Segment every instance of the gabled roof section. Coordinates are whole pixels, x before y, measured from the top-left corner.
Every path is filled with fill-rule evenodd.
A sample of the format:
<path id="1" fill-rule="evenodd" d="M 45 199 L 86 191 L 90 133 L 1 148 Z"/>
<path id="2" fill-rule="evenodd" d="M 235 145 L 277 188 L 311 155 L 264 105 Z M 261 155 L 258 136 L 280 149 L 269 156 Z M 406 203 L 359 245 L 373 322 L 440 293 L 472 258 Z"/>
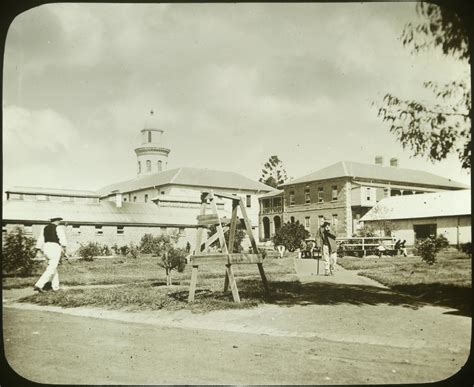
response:
<path id="1" fill-rule="evenodd" d="M 275 189 L 269 192 L 259 196 L 258 198 L 260 199 L 264 198 L 268 198 L 275 197 L 283 195 L 284 191 L 285 190 Z"/>
<path id="2" fill-rule="evenodd" d="M 361 219 L 361 221 L 388 220 L 402 219 L 423 218 L 452 216 L 471 215 L 471 190 L 458 190 L 454 191 L 444 191 L 433 193 L 389 197 L 383 199 L 366 214 Z"/>
<path id="3" fill-rule="evenodd" d="M 58 202 L 40 202 L 16 200 L 12 201 L 3 201 L 3 220 L 8 222 L 47 223 L 52 214 L 60 214 L 66 223 L 118 225 L 173 226 L 179 227 L 197 225 L 196 216 L 197 212 L 186 208 L 161 208 L 152 203 L 122 203 L 122 207 L 116 207 L 115 201 L 105 201 L 90 204 L 82 203 Z"/>
<path id="4" fill-rule="evenodd" d="M 272 190 L 273 188 L 259 182 L 254 181 L 244 176 L 234 172 L 212 170 L 186 167 L 182 167 L 136 178 L 107 186 L 99 190 L 100 196 L 106 196 L 111 194 L 115 191 L 123 193 L 157 186 L 174 185 L 181 185 L 216 188 L 235 189 L 262 192 L 267 192 Z"/>
<path id="5" fill-rule="evenodd" d="M 453 189 L 465 189 L 469 187 L 459 182 L 423 171 L 396 167 L 345 161 L 341 161 L 309 174 L 282 184 L 282 187 L 301 183 L 345 177 L 349 177 L 363 179 L 369 179 L 411 184 L 435 186 Z"/>

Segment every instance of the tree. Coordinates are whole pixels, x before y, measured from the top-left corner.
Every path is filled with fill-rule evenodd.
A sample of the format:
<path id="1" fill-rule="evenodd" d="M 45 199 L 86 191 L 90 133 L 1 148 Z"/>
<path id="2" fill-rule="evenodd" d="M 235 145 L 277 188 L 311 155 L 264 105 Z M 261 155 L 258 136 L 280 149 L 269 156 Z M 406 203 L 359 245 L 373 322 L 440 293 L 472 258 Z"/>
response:
<path id="1" fill-rule="evenodd" d="M 186 264 L 186 257 L 187 253 L 184 249 L 172 247 L 166 251 L 162 254 L 161 259 L 159 265 L 165 269 L 166 273 L 166 285 L 171 287 L 172 283 L 171 274 L 172 270 L 176 270 L 179 272 L 183 272 L 185 268 Z"/>
<path id="2" fill-rule="evenodd" d="M 276 188 L 287 180 L 287 176 L 286 171 L 281 160 L 276 155 L 272 155 L 269 159 L 264 165 L 261 178 L 258 180 L 261 182 L 272 187 Z"/>
<path id="3" fill-rule="evenodd" d="M 442 250 L 448 247 L 449 243 L 447 239 L 442 234 L 437 237 L 431 236 L 420 241 L 417 241 L 415 247 L 415 251 L 417 255 L 421 256 L 423 261 L 429 264 L 434 264 L 436 261 L 436 255 Z"/>
<path id="4" fill-rule="evenodd" d="M 278 229 L 272 239 L 275 246 L 282 245 L 289 251 L 292 252 L 299 248 L 301 244 L 301 242 L 309 237 L 309 232 L 305 229 L 303 225 L 297 221 L 293 223 L 289 222 L 282 225 L 281 229 Z"/>
<path id="5" fill-rule="evenodd" d="M 434 99 L 433 103 L 402 99 L 389 93 L 385 95 L 382 106 L 378 108 L 378 116 L 390 124 L 390 132 L 394 134 L 404 149 L 409 147 L 415 156 L 424 156 L 433 162 L 445 159 L 448 154 L 456 154 L 461 162 L 464 169 L 471 169 L 471 139 L 470 130 L 471 102 L 470 79 L 457 79 L 442 85 L 435 82 L 424 82 L 423 86 L 433 93 Z M 419 2 L 416 6 L 417 12 L 421 19 L 420 24 L 407 23 L 402 34 L 402 44 L 412 48 L 413 53 L 432 48 L 440 48 L 444 55 L 451 56 L 462 61 L 470 62 L 467 35 L 459 18 L 454 12 L 430 3 Z"/>
<path id="6" fill-rule="evenodd" d="M 17 227 L 6 235 L 3 250 L 2 268 L 5 274 L 10 274 L 14 275 L 27 276 L 32 274 L 36 262 L 32 260 L 35 256 L 35 241 L 32 237 L 27 236 L 22 228 Z"/>

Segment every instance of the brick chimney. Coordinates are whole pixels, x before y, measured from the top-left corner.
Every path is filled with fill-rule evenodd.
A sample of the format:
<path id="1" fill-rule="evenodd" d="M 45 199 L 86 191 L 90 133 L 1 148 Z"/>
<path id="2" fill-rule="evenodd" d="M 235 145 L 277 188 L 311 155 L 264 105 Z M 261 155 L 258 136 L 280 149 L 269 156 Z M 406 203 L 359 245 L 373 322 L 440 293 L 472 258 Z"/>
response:
<path id="1" fill-rule="evenodd" d="M 118 192 L 117 192 L 115 196 L 115 203 L 117 208 L 123 207 L 122 206 L 122 193 Z"/>
<path id="2" fill-rule="evenodd" d="M 383 157 L 381 156 L 375 156 L 375 164 L 378 165 L 383 165 Z"/>
<path id="3" fill-rule="evenodd" d="M 398 167 L 398 159 L 396 158 L 391 158 L 390 161 L 390 166 L 394 167 Z"/>

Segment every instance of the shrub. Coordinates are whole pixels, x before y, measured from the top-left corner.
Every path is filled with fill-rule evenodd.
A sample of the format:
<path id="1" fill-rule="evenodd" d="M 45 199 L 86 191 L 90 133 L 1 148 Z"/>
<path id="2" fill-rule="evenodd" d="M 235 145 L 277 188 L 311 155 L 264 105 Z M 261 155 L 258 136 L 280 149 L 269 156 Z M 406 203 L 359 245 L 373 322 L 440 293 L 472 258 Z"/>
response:
<path id="1" fill-rule="evenodd" d="M 129 246 L 129 253 L 132 257 L 136 259 L 139 255 L 140 251 L 139 247 L 133 243 L 130 243 Z"/>
<path id="2" fill-rule="evenodd" d="M 275 234 L 273 238 L 273 242 L 275 246 L 282 245 L 290 252 L 294 251 L 300 247 L 302 241 L 303 241 L 309 237 L 309 232 L 305 229 L 303 225 L 297 221 L 293 223 L 289 222 L 282 225 L 282 226 Z"/>
<path id="3" fill-rule="evenodd" d="M 178 235 L 168 234 L 162 234 L 155 236 L 151 234 L 144 234 L 140 242 L 139 248 L 141 253 L 147 254 L 151 254 L 155 256 L 160 256 L 166 251 L 174 245 L 178 238 Z"/>
<path id="4" fill-rule="evenodd" d="M 186 264 L 186 258 L 187 254 L 185 249 L 171 247 L 169 250 L 165 251 L 161 257 L 161 259 L 158 264 L 165 269 L 166 273 L 167 283 L 166 281 L 167 286 L 172 285 L 171 275 L 171 271 L 175 270 L 179 272 L 183 272 L 185 268 Z"/>
<path id="5" fill-rule="evenodd" d="M 242 242 L 245 238 L 247 234 L 246 233 L 243 229 L 236 229 L 234 236 L 234 245 L 233 252 L 240 253 L 243 251 Z M 230 252 L 229 239 L 230 232 L 228 229 L 224 234 L 224 238 L 227 246 Z M 217 227 L 215 225 L 211 225 L 209 228 L 210 232 L 210 236 L 214 235 L 217 231 Z M 212 246 L 210 247 L 220 246 L 220 242 L 216 241 L 210 245 Z"/>
<path id="6" fill-rule="evenodd" d="M 415 253 L 421 257 L 423 261 L 429 264 L 434 264 L 436 261 L 436 256 L 438 252 L 444 249 L 449 246 L 449 241 L 442 235 L 437 236 L 436 238 L 431 236 L 422 240 L 416 242 L 415 249 Z"/>
<path id="7" fill-rule="evenodd" d="M 94 257 L 100 256 L 102 254 L 102 250 L 103 250 L 101 246 L 98 242 L 89 242 L 85 244 L 82 244 L 81 242 L 80 246 L 77 251 L 80 257 L 86 261 L 92 261 Z"/>
<path id="8" fill-rule="evenodd" d="M 114 243 L 111 247 L 111 249 L 115 255 L 119 255 L 120 253 L 120 249 L 117 244 L 118 243 Z"/>
<path id="9" fill-rule="evenodd" d="M 460 251 L 466 254 L 470 257 L 472 256 L 471 243 L 472 242 L 466 242 L 468 243 L 461 244 L 459 248 Z"/>
<path id="10" fill-rule="evenodd" d="M 130 249 L 128 245 L 124 245 L 120 247 L 119 248 L 119 253 L 123 256 L 125 256 L 129 254 L 130 250 Z"/>
<path id="11" fill-rule="evenodd" d="M 31 275 L 35 266 L 36 262 L 31 259 L 35 257 L 35 240 L 31 237 L 27 236 L 22 228 L 18 227 L 6 234 L 3 250 L 3 263 L 2 268 L 4 272 L 9 274 L 23 276 Z"/>

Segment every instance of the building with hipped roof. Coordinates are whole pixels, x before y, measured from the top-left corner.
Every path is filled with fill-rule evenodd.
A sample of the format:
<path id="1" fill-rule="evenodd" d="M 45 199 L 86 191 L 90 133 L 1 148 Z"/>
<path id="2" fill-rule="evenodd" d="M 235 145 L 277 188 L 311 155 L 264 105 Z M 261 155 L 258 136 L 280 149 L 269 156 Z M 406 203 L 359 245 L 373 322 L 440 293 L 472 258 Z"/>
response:
<path id="1" fill-rule="evenodd" d="M 408 245 L 412 245 L 418 240 L 431 236 L 445 235 L 451 245 L 459 245 L 464 243 L 471 242 L 471 190 L 461 190 L 430 193 L 412 196 L 401 196 L 384 198 L 365 214 L 361 219 L 363 223 L 376 231 L 378 230 L 377 224 L 381 222 L 390 222 L 392 229 L 392 236 L 397 239 L 406 240 Z"/>
<path id="2" fill-rule="evenodd" d="M 242 198 L 246 206 L 247 213 L 258 237 L 258 196 L 273 189 L 235 172 L 185 167 L 167 170 L 170 150 L 164 143 L 164 130 L 160 129 L 152 111 L 140 133 L 141 143 L 135 150 L 137 161 L 137 177 L 109 185 L 96 191 L 53 189 L 41 187 L 14 187 L 5 192 L 6 199 L 3 203 L 3 234 L 16 226 L 24 227 L 27 232 L 36 238 L 52 213 L 61 213 L 66 223 L 67 236 L 71 242 L 71 250 L 88 241 L 96 241 L 112 245 L 116 243 L 120 246 L 131 242 L 138 243 L 145 233 L 159 234 L 165 232 L 178 232 L 180 236 L 179 245 L 184 246 L 188 241 L 194 248 L 197 219 L 201 205 L 200 197 L 202 192 L 214 191 L 238 196 Z M 230 217 L 231 209 L 230 201 L 218 200 L 217 205 L 220 215 Z"/>
<path id="3" fill-rule="evenodd" d="M 260 236 L 261 241 L 269 240 L 282 223 L 299 221 L 314 237 L 323 219 L 328 219 L 339 236 L 344 237 L 354 236 L 360 228 L 360 219 L 383 198 L 395 196 L 402 196 L 422 194 L 431 192 L 459 190 L 469 188 L 465 185 L 437 175 L 422 171 L 402 168 L 398 167 L 398 159 L 392 158 L 389 165 L 383 165 L 383 157 L 377 156 L 375 164 L 369 164 L 346 161 L 339 162 L 304 176 L 289 181 L 281 185 L 279 190 L 274 190 L 259 198 L 260 204 L 259 222 Z"/>

